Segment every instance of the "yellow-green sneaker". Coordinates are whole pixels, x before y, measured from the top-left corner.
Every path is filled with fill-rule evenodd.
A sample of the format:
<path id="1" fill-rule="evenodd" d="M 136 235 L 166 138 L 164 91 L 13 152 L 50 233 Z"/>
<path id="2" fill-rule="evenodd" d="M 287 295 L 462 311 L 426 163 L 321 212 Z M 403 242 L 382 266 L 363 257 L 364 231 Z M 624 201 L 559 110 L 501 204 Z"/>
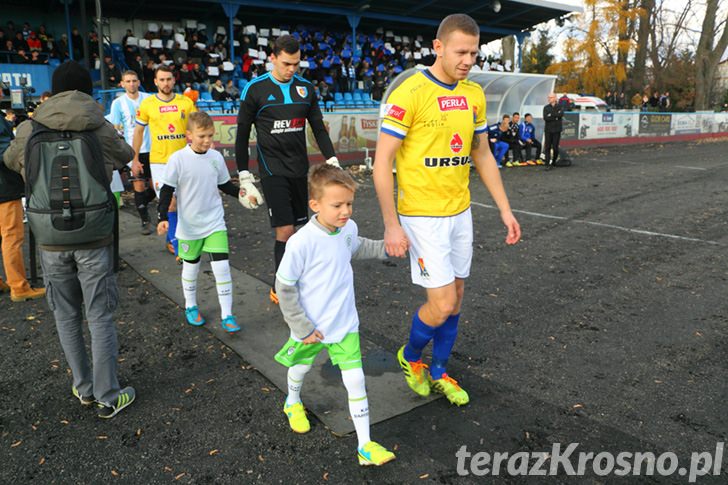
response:
<path id="1" fill-rule="evenodd" d="M 460 406 L 468 404 L 469 398 L 467 392 L 460 387 L 456 380 L 450 377 L 446 373 L 438 380 L 431 379 L 431 386 L 433 390 L 442 394 L 448 399 L 450 403 Z"/>
<path id="2" fill-rule="evenodd" d="M 306 415 L 305 409 L 302 403 L 298 402 L 289 406 L 290 405 L 284 405 L 284 412 L 288 419 L 290 427 L 296 433 L 303 434 L 310 431 L 310 423 Z"/>
<path id="3" fill-rule="evenodd" d="M 428 367 L 421 359 L 415 362 L 408 361 L 403 355 L 405 346 L 402 346 L 397 353 L 397 360 L 404 373 L 407 384 L 414 392 L 421 396 L 425 397 L 430 394 L 430 387 Z"/>
<path id="4" fill-rule="evenodd" d="M 358 460 L 360 465 L 365 466 L 380 466 L 393 460 L 397 457 L 393 453 L 374 441 L 370 441 L 363 446 L 364 447 L 358 449 Z"/>

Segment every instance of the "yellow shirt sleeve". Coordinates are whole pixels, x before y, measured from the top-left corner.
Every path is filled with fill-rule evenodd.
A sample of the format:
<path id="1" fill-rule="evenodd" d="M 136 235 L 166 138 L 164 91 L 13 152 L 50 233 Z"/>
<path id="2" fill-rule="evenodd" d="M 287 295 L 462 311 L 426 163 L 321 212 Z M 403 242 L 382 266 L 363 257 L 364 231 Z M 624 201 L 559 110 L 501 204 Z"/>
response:
<path id="1" fill-rule="evenodd" d="M 147 108 L 148 104 L 146 101 L 146 97 L 140 104 L 138 109 L 136 113 L 136 123 L 146 126 L 149 122 L 149 116 Z"/>
<path id="2" fill-rule="evenodd" d="M 389 96 L 386 103 L 382 105 L 381 112 L 383 119 L 381 127 L 382 132 L 396 137 L 400 139 L 404 139 L 413 123 L 414 115 L 414 97 L 404 95 L 406 92 L 406 83 L 396 88 Z"/>

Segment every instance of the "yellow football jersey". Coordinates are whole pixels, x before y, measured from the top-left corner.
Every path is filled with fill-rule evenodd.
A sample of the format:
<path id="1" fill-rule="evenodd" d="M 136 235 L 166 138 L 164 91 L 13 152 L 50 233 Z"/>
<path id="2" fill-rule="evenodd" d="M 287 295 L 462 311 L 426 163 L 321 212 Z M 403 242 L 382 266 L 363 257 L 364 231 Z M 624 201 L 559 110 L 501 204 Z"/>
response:
<path id="1" fill-rule="evenodd" d="M 465 80 L 449 85 L 437 80 L 427 69 L 413 75 L 392 91 L 382 108 L 383 119 L 380 131 L 404 140 L 396 155 L 398 191 L 398 213 L 409 216 L 452 216 L 464 211 L 470 206 L 469 178 L 470 168 L 470 154 L 473 135 L 487 132 L 485 96 L 481 85 Z"/>
<path id="2" fill-rule="evenodd" d="M 166 164 L 170 155 L 186 146 L 186 130 L 189 114 L 197 110 L 194 102 L 185 96 L 176 94 L 174 98 L 167 102 L 160 100 L 157 95 L 149 96 L 142 101 L 136 115 L 136 122 L 141 125 L 149 127 L 151 143 L 150 152 L 150 163 Z"/>

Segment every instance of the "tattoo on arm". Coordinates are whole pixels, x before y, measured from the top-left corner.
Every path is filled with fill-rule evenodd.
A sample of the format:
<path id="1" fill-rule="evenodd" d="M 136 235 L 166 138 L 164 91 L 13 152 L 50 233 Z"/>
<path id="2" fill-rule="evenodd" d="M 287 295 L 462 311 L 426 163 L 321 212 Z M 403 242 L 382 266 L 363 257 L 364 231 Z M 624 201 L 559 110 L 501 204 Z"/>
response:
<path id="1" fill-rule="evenodd" d="M 478 149 L 480 145 L 480 136 L 477 134 L 475 134 L 472 141 L 472 148 L 474 149 Z"/>

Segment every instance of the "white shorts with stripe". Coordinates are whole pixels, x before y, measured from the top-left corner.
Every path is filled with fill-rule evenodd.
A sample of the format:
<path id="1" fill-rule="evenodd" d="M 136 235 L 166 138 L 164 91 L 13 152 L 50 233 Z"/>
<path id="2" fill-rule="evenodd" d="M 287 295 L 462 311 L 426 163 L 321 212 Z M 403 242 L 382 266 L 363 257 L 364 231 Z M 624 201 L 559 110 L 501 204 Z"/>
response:
<path id="1" fill-rule="evenodd" d="M 161 183 L 164 177 L 165 172 L 166 168 L 166 164 L 150 163 L 150 167 L 152 179 L 153 183 L 152 186 L 156 193 L 159 198 L 161 187 L 162 189 L 163 184 Z"/>
<path id="2" fill-rule="evenodd" d="M 471 209 L 468 209 L 454 216 L 440 217 L 400 216 L 400 222 L 410 242 L 409 254 L 411 266 L 411 274 L 412 282 L 426 288 L 437 288 L 445 286 L 453 282 L 457 278 L 463 279 L 469 277 L 473 251 L 473 229 Z"/>

